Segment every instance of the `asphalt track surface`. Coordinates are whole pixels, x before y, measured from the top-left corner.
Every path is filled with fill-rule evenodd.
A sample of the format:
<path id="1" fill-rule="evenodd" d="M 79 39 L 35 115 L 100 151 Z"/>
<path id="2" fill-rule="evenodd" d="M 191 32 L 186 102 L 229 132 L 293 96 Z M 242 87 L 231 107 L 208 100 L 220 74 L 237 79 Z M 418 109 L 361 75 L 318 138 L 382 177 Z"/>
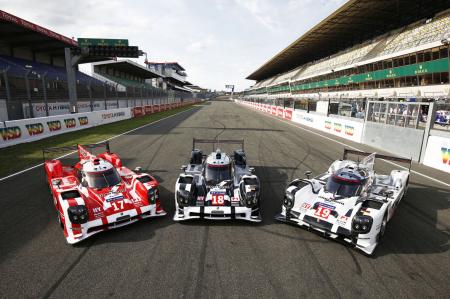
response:
<path id="1" fill-rule="evenodd" d="M 98 234 L 74 246 L 66 244 L 48 193 L 42 168 L 34 169 L 0 183 L 0 297 L 144 297 L 164 298 L 183 297 L 192 298 L 207 297 L 259 297 L 298 298 L 302 296 L 329 297 L 447 297 L 450 291 L 450 265 L 449 242 L 450 212 L 449 208 L 450 192 L 448 187 L 417 175 L 412 176 L 407 196 L 388 225 L 385 237 L 373 257 L 368 257 L 348 246 L 326 239 L 319 235 L 297 227 L 276 222 L 272 218 L 279 211 L 285 184 L 309 169 L 317 174 L 327 169 L 330 163 L 342 155 L 343 146 L 331 141 L 268 116 L 230 102 L 215 101 L 110 141 L 112 150 L 121 156 L 125 165 L 132 167 L 141 166 L 159 179 L 163 204 L 169 215 L 164 218 L 149 219 L 121 228 Z M 244 138 L 249 164 L 253 165 L 262 182 L 262 223 L 194 221 L 181 224 L 172 221 L 174 209 L 173 190 L 180 166 L 186 163 L 190 153 L 193 138 Z M 414 166 L 418 170 L 449 181 L 449 177 L 420 166 Z M 389 171 L 393 166 L 381 161 L 377 166 L 378 171 Z"/>

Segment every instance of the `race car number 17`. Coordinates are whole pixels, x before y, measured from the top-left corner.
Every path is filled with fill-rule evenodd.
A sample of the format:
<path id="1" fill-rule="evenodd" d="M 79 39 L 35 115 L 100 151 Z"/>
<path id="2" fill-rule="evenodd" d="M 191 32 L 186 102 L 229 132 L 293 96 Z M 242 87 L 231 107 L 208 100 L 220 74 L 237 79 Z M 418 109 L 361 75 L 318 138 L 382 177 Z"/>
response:
<path id="1" fill-rule="evenodd" d="M 218 206 L 224 205 L 225 200 L 224 199 L 224 195 L 219 195 L 213 194 L 212 197 L 212 204 L 215 205 L 220 205 Z"/>
<path id="2" fill-rule="evenodd" d="M 316 209 L 316 210 L 314 214 L 316 216 L 318 216 L 322 218 L 327 219 L 331 212 L 331 209 L 320 206 Z"/>

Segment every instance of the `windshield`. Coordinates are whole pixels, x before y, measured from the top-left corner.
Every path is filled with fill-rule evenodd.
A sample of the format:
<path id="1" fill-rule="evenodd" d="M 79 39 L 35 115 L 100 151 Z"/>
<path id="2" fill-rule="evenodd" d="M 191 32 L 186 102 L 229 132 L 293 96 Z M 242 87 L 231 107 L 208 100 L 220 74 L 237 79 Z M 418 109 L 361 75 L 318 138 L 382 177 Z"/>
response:
<path id="1" fill-rule="evenodd" d="M 227 180 L 231 179 L 231 168 L 229 164 L 227 165 L 207 165 L 205 173 L 205 178 L 207 185 L 212 185 L 217 184 L 225 180 Z"/>
<path id="2" fill-rule="evenodd" d="M 85 178 L 90 188 L 97 188 L 97 189 L 109 187 L 114 186 L 120 183 L 121 180 L 119 175 L 116 170 L 113 168 L 112 169 L 102 172 L 86 172 Z"/>
<path id="3" fill-rule="evenodd" d="M 362 183 L 358 180 L 346 180 L 339 178 L 335 176 L 333 176 L 329 178 L 325 187 L 325 191 L 332 193 L 339 196 L 346 197 L 350 197 L 355 196 L 359 194 L 360 187 Z"/>

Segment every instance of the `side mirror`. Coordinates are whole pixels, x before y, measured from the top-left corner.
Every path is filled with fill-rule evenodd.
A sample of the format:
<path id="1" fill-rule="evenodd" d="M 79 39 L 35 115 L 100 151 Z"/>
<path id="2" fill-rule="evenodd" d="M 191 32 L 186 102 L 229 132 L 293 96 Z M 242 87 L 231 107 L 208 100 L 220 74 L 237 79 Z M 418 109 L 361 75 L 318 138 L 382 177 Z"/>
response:
<path id="1" fill-rule="evenodd" d="M 84 179 L 82 179 L 81 184 L 83 187 L 88 187 L 88 184 L 86 180 Z"/>
<path id="2" fill-rule="evenodd" d="M 139 173 L 142 171 L 142 167 L 141 166 L 137 166 L 134 170 L 134 172 Z"/>
<path id="3" fill-rule="evenodd" d="M 180 168 L 180 170 L 186 171 L 187 167 L 187 165 L 182 165 Z"/>
<path id="4" fill-rule="evenodd" d="M 308 180 L 312 174 L 312 171 L 308 170 L 304 172 L 304 174 L 307 178 Z"/>
<path id="5" fill-rule="evenodd" d="M 255 168 L 251 167 L 249 169 L 250 173 L 254 174 L 255 172 Z"/>

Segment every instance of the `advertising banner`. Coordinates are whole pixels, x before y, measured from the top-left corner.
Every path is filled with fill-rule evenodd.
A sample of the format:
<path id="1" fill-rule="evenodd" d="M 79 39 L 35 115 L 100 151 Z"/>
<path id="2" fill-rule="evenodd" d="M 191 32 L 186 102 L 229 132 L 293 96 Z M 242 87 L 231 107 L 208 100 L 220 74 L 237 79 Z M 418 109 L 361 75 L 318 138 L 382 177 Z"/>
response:
<path id="1" fill-rule="evenodd" d="M 17 120 L 0 123 L 0 148 L 21 143 L 33 141 L 60 134 L 109 123 L 131 118 L 131 113 L 129 108 L 122 108 L 120 109 L 107 110 L 63 115 Z"/>
<path id="2" fill-rule="evenodd" d="M 450 138 L 448 138 L 437 136 L 429 136 L 424 159 L 424 164 L 431 167 L 450 173 Z"/>

